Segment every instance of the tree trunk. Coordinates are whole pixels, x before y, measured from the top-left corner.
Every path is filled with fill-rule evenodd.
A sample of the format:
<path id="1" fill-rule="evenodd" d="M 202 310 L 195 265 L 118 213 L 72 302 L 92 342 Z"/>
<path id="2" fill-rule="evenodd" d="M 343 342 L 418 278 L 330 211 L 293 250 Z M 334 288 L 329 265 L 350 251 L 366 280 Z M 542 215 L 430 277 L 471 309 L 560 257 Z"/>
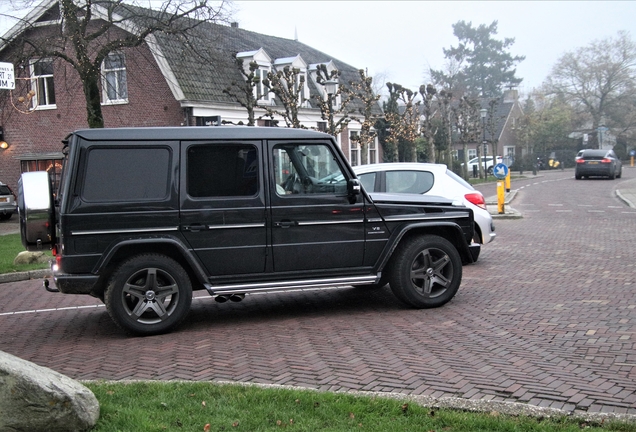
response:
<path id="1" fill-rule="evenodd" d="M 83 89 L 86 102 L 87 114 L 87 123 L 89 128 L 104 128 L 104 122 L 101 105 L 101 101 L 99 85 L 99 73 L 95 73 L 91 71 L 82 76 Z"/>

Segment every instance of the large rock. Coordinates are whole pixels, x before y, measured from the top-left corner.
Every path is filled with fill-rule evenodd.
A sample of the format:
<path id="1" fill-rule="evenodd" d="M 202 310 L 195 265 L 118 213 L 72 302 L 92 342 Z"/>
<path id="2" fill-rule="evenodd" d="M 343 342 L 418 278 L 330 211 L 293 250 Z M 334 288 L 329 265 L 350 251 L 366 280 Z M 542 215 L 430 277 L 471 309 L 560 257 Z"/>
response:
<path id="1" fill-rule="evenodd" d="M 23 251 L 18 254 L 14 260 L 14 265 L 32 264 L 39 263 L 48 263 L 52 258 L 43 252 L 36 251 L 36 252 Z"/>
<path id="2" fill-rule="evenodd" d="M 45 431 L 49 432 L 66 431 L 86 431 L 95 425 L 99 417 L 99 404 L 93 393 L 86 387 L 72 379 L 54 371 L 0 351 L 0 432 Z"/>

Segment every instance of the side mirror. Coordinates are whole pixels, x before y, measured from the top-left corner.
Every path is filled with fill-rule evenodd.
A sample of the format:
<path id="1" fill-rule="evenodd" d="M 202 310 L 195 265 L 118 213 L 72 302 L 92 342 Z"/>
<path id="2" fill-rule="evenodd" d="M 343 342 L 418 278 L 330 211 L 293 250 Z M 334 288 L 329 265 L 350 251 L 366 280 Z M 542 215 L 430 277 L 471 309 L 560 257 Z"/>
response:
<path id="1" fill-rule="evenodd" d="M 347 192 L 349 196 L 353 196 L 357 195 L 361 193 L 361 188 L 360 181 L 357 179 L 350 179 L 347 184 Z"/>

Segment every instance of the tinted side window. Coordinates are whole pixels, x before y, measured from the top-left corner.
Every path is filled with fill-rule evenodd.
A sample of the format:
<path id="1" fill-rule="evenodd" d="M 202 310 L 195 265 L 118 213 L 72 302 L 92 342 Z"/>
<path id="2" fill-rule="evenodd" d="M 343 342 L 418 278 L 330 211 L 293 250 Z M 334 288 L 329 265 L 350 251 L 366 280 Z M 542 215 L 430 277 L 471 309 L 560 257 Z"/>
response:
<path id="1" fill-rule="evenodd" d="M 345 176 L 335 157 L 328 146 L 320 144 L 282 144 L 275 146 L 273 150 L 274 172 L 276 184 L 276 193 L 281 196 L 285 196 L 293 194 L 341 194 L 346 193 L 347 188 Z"/>
<path id="2" fill-rule="evenodd" d="M 128 148 L 95 148 L 89 149 L 86 160 L 86 168 L 82 194 L 82 200 L 89 202 L 136 201 L 154 201 L 163 200 L 168 197 L 171 153 L 168 148 Z"/>
<path id="3" fill-rule="evenodd" d="M 393 193 L 412 193 L 423 194 L 432 188 L 434 180 L 433 174 L 427 171 L 386 171 L 386 192 Z"/>
<path id="4" fill-rule="evenodd" d="M 247 144 L 206 144 L 192 146 L 188 149 L 187 158 L 187 193 L 193 197 L 219 197 L 242 196 L 254 196 L 258 190 L 258 163 L 256 146 Z"/>

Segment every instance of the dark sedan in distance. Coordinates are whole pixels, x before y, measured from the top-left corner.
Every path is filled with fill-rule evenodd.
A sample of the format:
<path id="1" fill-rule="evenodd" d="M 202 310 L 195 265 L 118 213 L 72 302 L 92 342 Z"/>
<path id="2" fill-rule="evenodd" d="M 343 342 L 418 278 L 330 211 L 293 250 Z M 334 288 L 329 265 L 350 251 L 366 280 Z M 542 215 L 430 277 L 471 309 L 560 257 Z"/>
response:
<path id="1" fill-rule="evenodd" d="M 577 154 L 575 170 L 575 176 L 576 180 L 586 177 L 602 176 L 611 179 L 622 177 L 622 164 L 620 160 L 616 155 L 613 150 L 585 149 Z"/>

